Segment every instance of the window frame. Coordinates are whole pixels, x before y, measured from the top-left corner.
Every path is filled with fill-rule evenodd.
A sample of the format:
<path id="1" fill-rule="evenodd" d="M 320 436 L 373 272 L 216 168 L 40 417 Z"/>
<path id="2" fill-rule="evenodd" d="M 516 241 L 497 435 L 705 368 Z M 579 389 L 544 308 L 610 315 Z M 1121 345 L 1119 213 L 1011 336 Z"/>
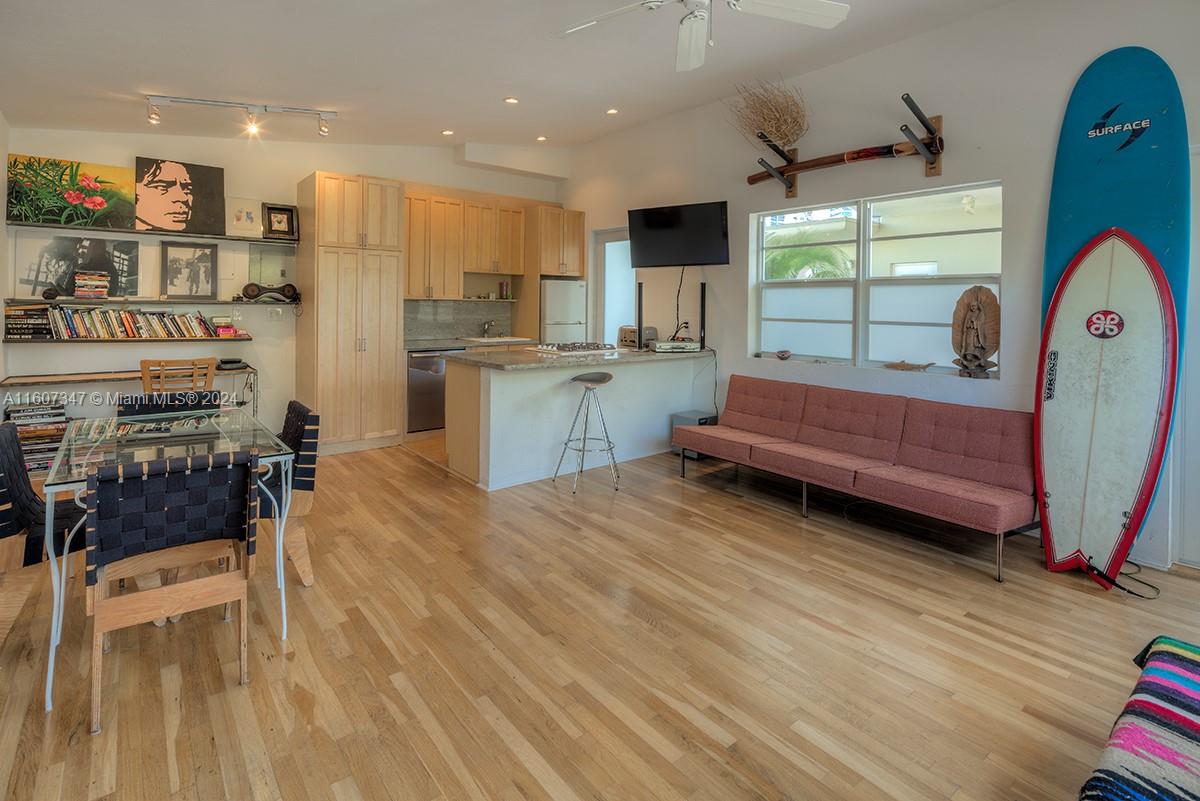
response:
<path id="1" fill-rule="evenodd" d="M 1003 249 L 1003 226 L 878 237 L 873 234 L 873 205 L 878 203 L 992 188 L 1004 189 L 1002 181 L 994 180 L 918 191 L 862 198 L 853 201 L 826 203 L 786 209 L 763 211 L 751 216 L 755 230 L 754 279 L 758 287 L 755 337 L 761 357 L 763 323 L 772 321 L 847 324 L 851 326 L 851 355 L 848 359 L 800 353 L 793 354 L 801 361 L 812 363 L 832 363 L 864 368 L 882 368 L 886 361 L 869 359 L 871 325 L 950 328 L 951 324 L 872 319 L 870 313 L 871 290 L 877 286 L 952 284 L 990 284 L 996 286 L 998 298 L 1002 297 L 1003 253 L 1001 249 L 1001 272 L 918 276 L 872 276 L 872 245 L 877 242 L 925 239 L 972 234 L 1000 234 Z M 855 232 L 855 276 L 851 279 L 767 280 L 766 275 L 765 219 L 780 215 L 851 206 L 857 209 Z M 803 318 L 780 318 L 763 316 L 766 289 L 781 287 L 850 287 L 852 294 L 852 320 L 822 320 Z M 927 372 L 957 376 L 957 368 L 934 364 Z M 813 244 L 845 245 L 851 242 L 838 240 Z M 991 373 L 998 380 L 1001 370 L 999 366 Z"/>

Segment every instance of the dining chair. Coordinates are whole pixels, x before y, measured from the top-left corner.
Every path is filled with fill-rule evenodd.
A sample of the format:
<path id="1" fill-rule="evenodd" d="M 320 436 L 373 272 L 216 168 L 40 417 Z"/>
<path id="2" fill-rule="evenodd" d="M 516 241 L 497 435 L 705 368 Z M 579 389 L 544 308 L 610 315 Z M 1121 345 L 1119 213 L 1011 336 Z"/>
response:
<path id="1" fill-rule="evenodd" d="M 247 648 L 247 603 L 249 578 L 253 575 L 258 497 L 257 491 L 258 453 L 254 450 L 101 466 L 88 472 L 86 498 L 87 613 L 93 618 L 92 655 L 91 733 L 100 732 L 102 661 L 106 636 L 110 632 L 160 618 L 234 602 L 238 602 L 240 684 L 248 683 Z M 155 571 L 224 559 L 224 571 L 163 587 L 111 596 L 111 582 Z"/>
<path id="2" fill-rule="evenodd" d="M 12 543 L 4 548 L 5 552 L 18 552 L 18 542 L 24 541 L 20 549 L 22 565 L 27 566 L 41 562 L 44 557 L 46 510 L 45 501 L 33 488 L 22 452 L 16 425 L 10 422 L 0 424 L 0 493 L 4 494 L 0 506 L 0 541 L 8 541 L 11 537 Z M 74 504 L 63 504 L 55 506 L 55 553 L 62 555 L 69 534 L 77 529 L 83 519 L 84 510 Z M 73 550 L 81 547 L 76 543 Z"/>
<path id="3" fill-rule="evenodd" d="M 299 401 L 293 399 L 288 405 L 280 438 L 295 454 L 292 469 L 292 495 L 287 517 L 284 538 L 285 552 L 295 567 L 304 586 L 311 587 L 315 581 L 308 545 L 305 517 L 312 507 L 315 487 L 320 416 Z M 259 516 L 274 527 L 275 507 L 265 496 L 260 499 Z M 283 481 L 277 467 L 263 483 L 275 498 L 280 498 L 279 489 Z"/>
<path id="4" fill-rule="evenodd" d="M 140 365 L 143 393 L 148 394 L 170 392 L 185 392 L 212 389 L 216 370 L 217 358 L 185 360 L 141 360 Z"/>
<path id="5" fill-rule="evenodd" d="M 196 391 L 181 391 L 161 392 L 123 396 L 117 406 L 117 418 L 123 417 L 170 412 L 211 411 L 220 409 L 221 403 L 220 392 L 213 390 L 198 390 Z"/>

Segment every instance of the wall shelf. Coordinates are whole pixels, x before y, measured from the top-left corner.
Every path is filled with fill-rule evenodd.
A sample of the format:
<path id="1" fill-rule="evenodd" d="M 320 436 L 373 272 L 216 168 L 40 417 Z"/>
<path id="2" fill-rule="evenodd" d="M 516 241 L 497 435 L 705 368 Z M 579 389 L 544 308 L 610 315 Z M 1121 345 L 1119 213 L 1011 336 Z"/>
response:
<path id="1" fill-rule="evenodd" d="M 142 377 L 138 369 L 128 371 L 115 371 L 8 376 L 0 381 L 0 387 L 9 389 L 42 386 L 70 385 L 100 383 L 141 381 Z M 214 374 L 216 378 L 226 375 L 244 375 L 258 372 L 254 367 L 248 367 L 231 370 L 218 370 Z"/>
<path id="2" fill-rule="evenodd" d="M 4 344 L 13 345 L 33 344 L 41 345 L 87 343 L 121 344 L 146 343 L 212 342 L 216 343 L 252 341 L 253 336 L 241 336 L 239 337 L 141 337 L 119 338 L 90 338 L 48 339 L 13 339 L 7 338 L 3 339 Z"/>
<path id="3" fill-rule="evenodd" d="M 61 225 L 46 223 L 33 223 L 9 220 L 5 223 L 11 228 L 39 229 L 82 234 L 107 234 L 115 237 L 134 236 L 158 239 L 192 239 L 202 241 L 222 241 L 251 243 L 275 247 L 295 248 L 299 242 L 294 241 L 225 235 L 201 234 L 164 231 L 145 231 L 86 226 Z"/>
<path id="4" fill-rule="evenodd" d="M 247 307 L 252 306 L 270 307 L 275 306 L 295 306 L 300 304 L 293 302 L 269 302 L 224 300 L 216 299 L 164 299 L 152 297 L 112 297 L 101 299 L 78 299 L 71 297 L 61 296 L 53 300 L 47 300 L 39 298 L 4 298 L 4 306 L 74 306 L 141 305 L 197 306 L 206 305 Z"/>

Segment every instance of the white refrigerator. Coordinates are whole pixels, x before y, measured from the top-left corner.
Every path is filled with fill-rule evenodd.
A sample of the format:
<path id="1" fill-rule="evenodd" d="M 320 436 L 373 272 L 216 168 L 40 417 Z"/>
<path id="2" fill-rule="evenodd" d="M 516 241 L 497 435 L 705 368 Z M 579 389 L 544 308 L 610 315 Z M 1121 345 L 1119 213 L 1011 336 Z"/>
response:
<path id="1" fill-rule="evenodd" d="M 584 342 L 587 338 L 586 322 L 587 306 L 586 282 L 581 280 L 566 280 L 544 279 L 541 283 L 541 342 L 546 343 L 563 343 Z"/>

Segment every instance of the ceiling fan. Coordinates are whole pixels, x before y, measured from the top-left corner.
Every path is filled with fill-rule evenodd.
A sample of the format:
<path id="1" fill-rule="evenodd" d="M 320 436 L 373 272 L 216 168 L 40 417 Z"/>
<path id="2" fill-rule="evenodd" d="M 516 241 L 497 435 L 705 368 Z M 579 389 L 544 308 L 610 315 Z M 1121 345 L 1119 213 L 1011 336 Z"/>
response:
<path id="1" fill-rule="evenodd" d="M 611 18 L 640 9 L 654 11 L 669 3 L 679 2 L 687 11 L 680 21 L 677 41 L 676 72 L 691 71 L 703 65 L 707 47 L 712 46 L 712 0 L 639 0 L 632 3 L 588 19 L 570 27 L 563 32 L 564 36 L 584 30 Z M 850 8 L 848 4 L 832 0 L 725 0 L 726 5 L 732 10 L 824 29 L 831 29 L 845 20 Z"/>

